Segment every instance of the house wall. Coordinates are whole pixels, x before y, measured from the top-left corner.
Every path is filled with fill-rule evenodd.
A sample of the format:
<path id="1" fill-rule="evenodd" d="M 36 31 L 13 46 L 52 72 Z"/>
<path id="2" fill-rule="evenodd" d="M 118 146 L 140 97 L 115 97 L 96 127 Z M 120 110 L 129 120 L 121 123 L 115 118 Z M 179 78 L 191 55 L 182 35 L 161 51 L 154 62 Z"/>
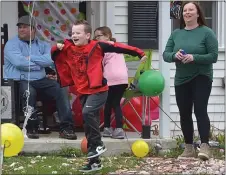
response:
<path id="1" fill-rule="evenodd" d="M 225 34 L 224 23 L 224 9 L 223 2 L 218 2 L 217 9 L 218 21 L 221 21 L 217 25 L 218 30 L 217 31 L 219 43 L 219 55 L 218 62 L 214 66 L 214 75 L 213 86 L 211 94 L 209 101 L 208 112 L 211 122 L 211 124 L 220 129 L 224 129 L 225 107 L 225 91 L 222 87 L 222 78 L 224 77 L 225 61 L 225 48 L 223 39 Z M 128 2 L 120 2 L 111 2 L 111 7 L 114 7 L 113 12 L 112 20 L 110 22 L 113 33 L 115 38 L 120 42 L 127 43 L 128 41 L 128 8 L 127 6 Z M 173 84 L 174 82 L 175 66 L 174 64 L 170 64 L 170 76 L 171 80 L 170 91 L 170 115 L 173 120 L 180 126 L 178 109 L 176 104 L 174 88 Z M 139 63 L 137 62 L 127 63 L 129 70 L 129 75 L 134 76 Z M 159 54 L 157 50 L 153 52 L 152 66 L 157 69 L 159 68 Z M 175 122 L 171 122 L 171 127 L 170 125 L 171 133 L 171 137 L 182 133 L 179 128 L 178 129 L 174 123 Z M 197 124 L 194 125 L 196 131 L 197 133 Z M 158 124 L 158 121 L 154 121 L 153 124 Z M 196 124 L 196 120 L 193 114 L 193 118 Z M 169 13 L 168 11 L 164 11 L 162 12 Z"/>
<path id="2" fill-rule="evenodd" d="M 9 38 L 13 37 L 13 35 L 14 37 L 16 33 L 17 35 L 17 27 L 16 25 L 18 21 L 18 1 L 2 1 L 0 2 L 2 6 L 0 12 L 1 13 L 0 15 L 2 24 L 7 23 L 8 25 L 8 30 Z"/>

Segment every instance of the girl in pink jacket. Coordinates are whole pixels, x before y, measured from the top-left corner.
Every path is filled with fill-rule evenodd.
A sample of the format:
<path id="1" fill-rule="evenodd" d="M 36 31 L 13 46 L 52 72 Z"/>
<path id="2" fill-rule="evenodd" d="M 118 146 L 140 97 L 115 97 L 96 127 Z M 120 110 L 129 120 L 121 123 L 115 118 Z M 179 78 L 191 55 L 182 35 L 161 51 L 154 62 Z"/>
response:
<path id="1" fill-rule="evenodd" d="M 128 71 L 123 54 L 111 53 L 106 53 L 104 57 L 103 63 L 104 71 L 104 76 L 107 80 L 109 88 L 107 101 L 106 102 L 104 112 L 104 126 L 103 137 L 110 137 L 118 139 L 124 139 L 125 134 L 123 129 L 122 128 L 123 123 L 122 119 L 123 117 L 120 102 L 125 90 L 128 86 Z M 103 26 L 105 27 L 100 27 L 96 29 L 94 33 L 95 37 L 96 40 L 100 40 L 116 42 L 116 40 L 112 37 L 112 33 L 109 27 Z M 115 113 L 116 127 L 113 131 L 113 129 L 110 125 L 111 121 L 111 117 L 112 109 L 113 109 Z"/>

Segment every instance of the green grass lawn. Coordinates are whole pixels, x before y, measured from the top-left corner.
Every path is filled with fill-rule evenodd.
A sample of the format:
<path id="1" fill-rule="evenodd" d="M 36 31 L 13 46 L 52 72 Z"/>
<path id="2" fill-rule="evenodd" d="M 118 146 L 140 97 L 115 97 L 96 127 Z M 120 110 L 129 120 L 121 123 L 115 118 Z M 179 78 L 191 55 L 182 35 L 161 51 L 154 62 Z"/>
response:
<path id="1" fill-rule="evenodd" d="M 78 170 L 86 161 L 85 157 L 72 157 L 68 158 L 59 156 L 17 156 L 19 157 L 6 158 L 4 159 L 3 168 L 3 174 L 81 174 Z M 121 156 L 119 157 L 102 157 L 102 162 L 104 166 L 104 167 L 100 172 L 99 170 L 99 174 L 108 174 L 108 172 L 113 172 L 119 169 L 123 169 L 132 170 L 136 168 L 137 168 L 142 160 L 135 157 L 127 157 Z"/>
<path id="2" fill-rule="evenodd" d="M 8 158 L 4 158 L 3 169 L 3 174 L 82 174 L 77 170 L 86 162 L 86 158 L 79 150 L 71 148 L 63 148 L 60 152 L 38 155 L 37 153 L 31 154 L 22 155 L 15 157 Z M 132 171 L 136 170 L 140 168 L 142 169 L 142 163 L 146 161 L 146 159 L 138 158 L 132 155 L 127 153 L 120 156 L 114 157 L 101 157 L 104 168 L 98 172 L 90 173 L 93 174 L 99 174 L 104 175 L 110 172 L 115 172 L 118 170 L 128 171 Z M 157 154 L 154 150 L 150 149 L 150 153 L 149 153 L 148 157 L 159 157 L 170 158 L 175 158 L 182 153 L 183 150 L 179 148 L 174 149 L 170 150 L 164 154 Z M 213 153 L 213 157 L 217 159 L 224 159 L 224 151 L 219 151 L 221 150 L 217 149 Z"/>
<path id="3" fill-rule="evenodd" d="M 15 157 L 8 158 L 4 158 L 3 167 L 3 174 L 82 174 L 77 170 L 82 166 L 83 166 L 86 161 L 86 156 L 82 153 L 80 149 L 76 149 L 68 147 L 66 147 L 57 152 L 52 152 L 40 154 L 38 153 L 29 154 L 25 154 L 21 153 L 19 156 Z M 114 157 L 101 157 L 104 168 L 98 172 L 94 172 L 93 174 L 100 174 L 104 175 L 110 172 L 116 172 L 116 170 L 120 170 L 131 171 L 136 170 L 140 168 L 142 169 L 142 164 L 147 160 L 140 158 L 135 157 L 131 154 L 125 153 L 120 156 Z M 158 157 L 171 158 L 175 158 L 183 152 L 183 151 L 179 145 L 183 143 L 183 139 L 180 138 L 176 140 L 178 144 L 177 148 L 172 149 L 165 153 L 161 154 L 152 147 L 150 147 L 149 153 L 148 157 Z M 224 149 L 214 148 L 216 149 L 212 149 L 213 158 L 225 160 L 225 154 Z M 225 148 L 224 144 L 222 148 Z"/>

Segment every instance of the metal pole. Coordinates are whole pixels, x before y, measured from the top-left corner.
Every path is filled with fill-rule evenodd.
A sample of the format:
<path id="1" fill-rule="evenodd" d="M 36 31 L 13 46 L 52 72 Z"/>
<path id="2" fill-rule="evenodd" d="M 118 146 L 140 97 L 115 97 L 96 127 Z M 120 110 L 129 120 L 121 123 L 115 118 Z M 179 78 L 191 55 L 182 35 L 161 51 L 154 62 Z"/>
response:
<path id="1" fill-rule="evenodd" d="M 148 109 L 147 105 L 148 107 L 148 98 L 147 96 L 143 96 L 143 100 L 141 101 L 143 101 L 142 108 L 142 120 L 143 118 L 142 127 L 142 138 L 145 139 L 150 139 L 150 126 L 148 122 L 147 125 L 145 121 L 146 117 L 146 110 Z"/>
<path id="2" fill-rule="evenodd" d="M 146 105 L 145 101 L 145 97 L 143 94 L 142 99 L 142 125 L 145 125 L 145 105 Z"/>
<path id="3" fill-rule="evenodd" d="M 148 99 L 148 108 L 147 106 L 148 114 L 148 125 L 151 126 L 151 118 L 150 114 L 151 116 L 150 107 L 150 98 L 152 97 L 148 97 L 147 101 Z"/>

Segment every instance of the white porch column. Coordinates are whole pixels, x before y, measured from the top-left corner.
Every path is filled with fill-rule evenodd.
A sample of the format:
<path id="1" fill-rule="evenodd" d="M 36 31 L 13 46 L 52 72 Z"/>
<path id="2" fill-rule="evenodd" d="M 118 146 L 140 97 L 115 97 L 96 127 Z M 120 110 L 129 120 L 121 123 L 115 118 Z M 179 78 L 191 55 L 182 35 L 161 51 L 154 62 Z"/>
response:
<path id="1" fill-rule="evenodd" d="M 223 34 L 224 38 L 224 49 L 225 53 L 224 51 L 225 65 L 224 77 L 225 75 L 224 79 L 225 77 L 225 83 L 226 81 L 226 30 L 225 32 L 226 28 L 226 1 L 224 1 L 224 13 L 221 14 L 225 17 L 223 19 L 224 25 L 223 26 L 223 30 L 224 36 Z M 225 103 L 226 101 L 226 87 L 225 89 Z M 224 109 L 226 115 L 226 104 L 225 106 L 225 111 Z M 226 125 L 226 119 L 225 121 L 225 127 Z M 226 135 L 226 131 L 225 129 L 225 133 Z"/>
<path id="2" fill-rule="evenodd" d="M 223 9 L 224 13 L 223 16 L 225 17 L 223 18 L 224 20 L 224 29 L 225 29 L 226 25 L 226 1 L 224 1 L 224 11 Z M 224 31 L 224 37 L 225 41 L 224 43 L 226 46 L 226 36 L 225 32 L 226 34 L 225 30 Z"/>
<path id="3" fill-rule="evenodd" d="M 161 72 L 165 79 L 165 88 L 160 98 L 161 100 L 161 108 L 167 113 L 165 114 L 164 112 L 160 110 L 159 128 L 160 132 L 160 138 L 169 138 L 170 136 L 170 120 L 166 114 L 171 115 L 170 114 L 170 64 L 163 61 L 162 54 L 164 50 L 167 41 L 171 33 L 171 28 L 170 9 L 170 1 L 159 1 L 159 68 Z"/>
<path id="4" fill-rule="evenodd" d="M 86 8 L 87 14 L 86 13 L 87 20 L 91 26 L 93 31 L 94 29 L 95 31 L 95 29 L 98 25 L 96 19 L 98 16 L 99 9 L 98 6 L 98 2 L 94 1 L 91 1 L 87 2 Z"/>
<path id="5" fill-rule="evenodd" d="M 100 1 L 100 26 L 104 26 L 106 23 L 106 18 L 105 20 L 106 15 L 105 17 L 106 11 L 106 2 L 104 1 Z"/>
<path id="6" fill-rule="evenodd" d="M 101 26 L 107 25 L 106 24 L 106 2 L 104 1 L 91 1 L 87 2 L 86 11 L 87 9 L 87 21 L 91 24 L 93 32 L 96 28 L 97 28 Z"/>
<path id="7" fill-rule="evenodd" d="M 217 22 L 216 20 L 217 27 L 216 25 L 217 31 L 217 36 L 218 38 L 217 37 L 219 44 L 219 48 L 222 49 L 225 47 L 224 37 L 225 35 L 225 18 L 224 14 L 225 12 L 225 8 L 224 6 L 225 2 L 221 1 L 216 2 L 217 4 L 216 12 L 217 14 Z"/>
<path id="8" fill-rule="evenodd" d="M 107 26 L 111 29 L 113 37 L 115 34 L 115 23 L 114 18 L 115 20 L 114 16 L 115 12 L 114 13 L 115 7 L 115 2 L 113 1 L 106 1 L 106 26 Z"/>
<path id="9" fill-rule="evenodd" d="M 225 0 L 223 4 L 221 5 L 223 6 L 222 13 L 222 38 L 224 38 L 222 45 L 222 46 L 225 50 L 225 53 L 226 51 L 226 0 Z M 226 57 L 226 53 L 225 54 Z"/>

